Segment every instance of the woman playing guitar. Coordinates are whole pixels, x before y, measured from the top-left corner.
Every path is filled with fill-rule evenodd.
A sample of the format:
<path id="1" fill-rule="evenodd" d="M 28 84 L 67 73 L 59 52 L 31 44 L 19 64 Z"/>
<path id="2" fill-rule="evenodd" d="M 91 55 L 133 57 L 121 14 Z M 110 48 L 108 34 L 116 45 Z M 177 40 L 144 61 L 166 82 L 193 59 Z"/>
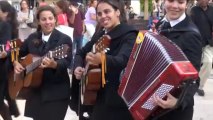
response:
<path id="1" fill-rule="evenodd" d="M 30 95 L 27 97 L 26 102 L 25 111 L 24 115 L 32 118 L 36 120 L 64 120 L 68 105 L 70 97 L 70 83 L 69 76 L 67 70 L 71 60 L 72 52 L 70 51 L 66 58 L 56 59 L 49 57 L 42 57 L 50 51 L 63 44 L 69 45 L 70 50 L 72 45 L 70 37 L 62 33 L 55 29 L 57 22 L 57 17 L 55 12 L 53 8 L 49 6 L 41 6 L 37 12 L 37 20 L 39 25 L 37 31 L 29 36 L 24 42 L 20 49 L 20 57 L 31 55 L 36 56 L 42 56 L 41 63 L 33 72 L 39 68 L 43 70 L 41 78 L 41 85 L 30 89 Z M 22 65 L 17 61 L 13 62 L 15 74 L 19 74 L 28 69 Z M 38 74 L 34 76 L 39 76 Z"/>
<path id="2" fill-rule="evenodd" d="M 76 53 L 74 64 L 74 75 L 76 79 L 73 79 L 72 87 L 72 91 L 71 108 L 77 110 L 75 105 L 78 100 L 77 96 L 78 90 L 78 83 L 82 76 L 84 71 L 84 60 L 91 65 L 96 65 L 101 66 L 105 64 L 102 60 L 104 55 L 106 62 L 106 70 L 103 79 L 103 73 L 102 77 L 101 87 L 97 94 L 97 98 L 92 111 L 90 115 L 90 120 L 131 120 L 133 119 L 124 102 L 120 96 L 118 95 L 117 91 L 119 84 L 119 80 L 121 71 L 126 67 L 130 54 L 138 32 L 133 28 L 125 23 L 126 20 L 125 17 L 123 1 L 117 0 L 100 0 L 97 5 L 96 12 L 97 10 L 97 19 L 99 26 L 100 24 L 100 29 L 97 29 L 90 42 L 89 42 L 81 49 Z M 94 44 L 98 43 L 97 42 L 104 34 L 110 38 L 110 43 L 108 51 L 103 55 L 103 52 L 99 52 L 95 53 L 91 52 Z"/>

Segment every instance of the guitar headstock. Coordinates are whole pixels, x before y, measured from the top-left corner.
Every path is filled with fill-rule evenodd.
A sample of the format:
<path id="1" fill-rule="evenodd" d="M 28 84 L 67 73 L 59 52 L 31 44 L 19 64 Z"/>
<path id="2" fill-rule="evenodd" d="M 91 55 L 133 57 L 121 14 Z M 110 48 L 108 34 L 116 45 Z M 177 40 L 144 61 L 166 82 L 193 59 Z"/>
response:
<path id="1" fill-rule="evenodd" d="M 72 52 L 69 50 L 71 50 L 69 46 L 67 44 L 63 44 L 57 47 L 52 51 L 50 51 L 50 57 L 58 59 L 66 58 L 67 57 L 69 52 Z"/>
<path id="2" fill-rule="evenodd" d="M 8 40 L 6 44 L 0 44 L 0 51 L 8 51 L 16 49 L 14 48 L 19 48 L 22 44 L 21 40 L 19 39 L 15 39 L 11 40 Z"/>
<path id="3" fill-rule="evenodd" d="M 110 40 L 111 41 L 109 36 L 107 35 L 105 35 L 101 37 L 95 44 L 95 52 L 99 52 L 103 51 L 107 52 L 105 51 L 110 50 L 108 48 L 110 44 Z"/>
<path id="4" fill-rule="evenodd" d="M 18 39 L 15 39 L 8 41 L 7 45 L 8 43 L 9 45 L 11 50 L 13 50 L 17 48 L 20 48 L 22 44 L 22 41 L 21 40 L 17 38 Z"/>
<path id="5" fill-rule="evenodd" d="M 11 60 L 13 63 L 14 60 L 18 60 L 19 53 L 19 49 L 22 44 L 21 40 L 19 39 L 15 39 L 11 40 L 8 40 L 6 44 L 0 44 L 0 52 L 5 51 L 11 51 Z"/>

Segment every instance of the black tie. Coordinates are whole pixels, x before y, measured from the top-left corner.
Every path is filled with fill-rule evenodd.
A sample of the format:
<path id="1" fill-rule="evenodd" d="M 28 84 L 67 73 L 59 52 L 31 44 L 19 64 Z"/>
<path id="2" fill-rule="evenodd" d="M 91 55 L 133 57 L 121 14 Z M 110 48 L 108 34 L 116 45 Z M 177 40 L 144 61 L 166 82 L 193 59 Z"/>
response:
<path id="1" fill-rule="evenodd" d="M 163 30 L 171 28 L 170 23 L 165 21 L 163 24 L 163 26 L 162 30 Z"/>
<path id="2" fill-rule="evenodd" d="M 171 27 L 169 22 L 165 21 L 164 20 L 160 26 L 159 25 L 158 32 L 161 34 L 169 31 L 167 30 L 171 28 Z"/>

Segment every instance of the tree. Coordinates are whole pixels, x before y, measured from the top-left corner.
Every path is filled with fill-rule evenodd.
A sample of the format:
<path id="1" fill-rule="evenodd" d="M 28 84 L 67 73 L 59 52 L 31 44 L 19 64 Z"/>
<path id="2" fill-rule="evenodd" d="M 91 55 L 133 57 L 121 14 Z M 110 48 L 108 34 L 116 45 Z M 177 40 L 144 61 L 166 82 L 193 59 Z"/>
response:
<path id="1" fill-rule="evenodd" d="M 144 3 L 144 20 L 148 20 L 149 18 L 149 0 L 145 0 Z"/>
<path id="2" fill-rule="evenodd" d="M 149 15 L 149 11 L 153 10 L 152 9 L 152 0 L 140 0 L 141 6 L 141 11 L 145 12 L 144 13 L 144 20 L 148 20 Z"/>

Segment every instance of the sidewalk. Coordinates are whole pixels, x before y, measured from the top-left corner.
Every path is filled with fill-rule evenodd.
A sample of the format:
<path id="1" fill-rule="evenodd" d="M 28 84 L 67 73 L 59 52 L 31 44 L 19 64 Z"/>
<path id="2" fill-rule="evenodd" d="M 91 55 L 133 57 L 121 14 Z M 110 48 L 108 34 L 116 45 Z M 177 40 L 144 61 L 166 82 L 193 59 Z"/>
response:
<path id="1" fill-rule="evenodd" d="M 205 96 L 203 97 L 201 97 L 196 94 L 195 96 L 195 100 L 194 115 L 193 120 L 213 120 L 213 88 L 213 73 L 210 78 L 208 80 L 204 89 L 205 91 Z M 25 101 L 23 100 L 17 100 L 18 104 L 21 114 L 22 115 L 17 118 L 12 119 L 15 120 L 32 120 L 32 119 L 24 117 L 23 114 L 24 109 L 25 105 Z M 75 113 L 68 108 L 67 113 L 64 120 L 78 120 L 78 118 Z M 0 119 L 1 120 L 1 116 Z"/>
<path id="2" fill-rule="evenodd" d="M 194 112 L 194 116 L 193 120 L 213 120 L 213 73 L 208 80 L 206 84 L 204 89 L 205 93 L 205 96 L 203 97 L 201 97 L 196 94 L 195 97 L 195 103 Z"/>

